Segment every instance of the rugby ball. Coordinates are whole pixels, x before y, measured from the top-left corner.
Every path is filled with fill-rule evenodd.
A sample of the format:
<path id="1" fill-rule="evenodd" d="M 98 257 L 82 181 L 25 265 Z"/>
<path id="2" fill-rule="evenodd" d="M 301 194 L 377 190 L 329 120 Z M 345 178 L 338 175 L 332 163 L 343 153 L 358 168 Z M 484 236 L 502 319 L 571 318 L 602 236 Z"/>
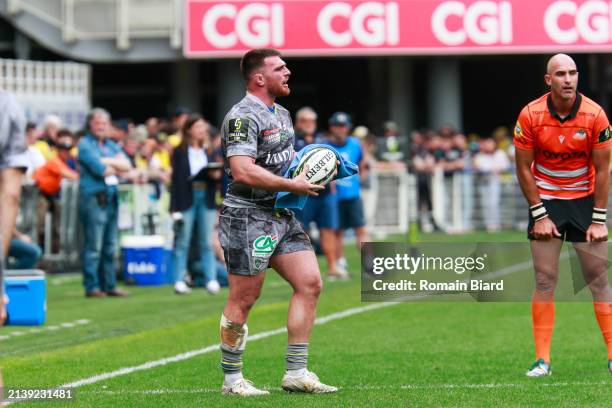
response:
<path id="1" fill-rule="evenodd" d="M 301 173 L 308 166 L 308 170 L 306 176 L 306 180 L 313 184 L 321 185 L 325 185 L 330 182 L 333 177 L 337 167 L 337 158 L 335 154 L 330 148 L 320 147 L 311 150 L 305 154 L 301 159 L 293 174 L 293 178 Z"/>

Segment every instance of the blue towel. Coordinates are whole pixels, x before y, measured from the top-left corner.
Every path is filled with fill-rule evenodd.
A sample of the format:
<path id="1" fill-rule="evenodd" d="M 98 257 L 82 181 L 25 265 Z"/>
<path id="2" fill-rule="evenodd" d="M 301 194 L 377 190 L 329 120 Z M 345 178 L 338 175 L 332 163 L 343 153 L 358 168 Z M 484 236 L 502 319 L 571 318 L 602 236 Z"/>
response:
<path id="1" fill-rule="evenodd" d="M 334 152 L 340 164 L 334 180 L 353 176 L 359 172 L 358 166 L 350 161 L 343 158 L 332 146 L 324 144 L 311 144 L 306 146 L 297 153 L 283 176 L 286 178 L 291 178 L 292 171 L 296 168 L 304 154 L 313 149 L 321 147 L 328 148 Z M 302 196 L 287 192 L 278 192 L 275 204 L 275 208 L 284 208 L 303 209 L 309 196 Z"/>

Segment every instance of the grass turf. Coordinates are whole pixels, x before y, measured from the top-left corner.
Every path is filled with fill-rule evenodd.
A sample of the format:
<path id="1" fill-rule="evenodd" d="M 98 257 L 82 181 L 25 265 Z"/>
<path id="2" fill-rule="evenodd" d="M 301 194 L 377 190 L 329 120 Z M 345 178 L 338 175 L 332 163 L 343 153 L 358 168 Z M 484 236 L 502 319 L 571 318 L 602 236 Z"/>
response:
<path id="1" fill-rule="evenodd" d="M 539 379 L 526 379 L 523 373 L 533 358 L 529 303 L 492 303 L 420 301 L 389 306 L 315 326 L 311 341 L 309 366 L 325 381 L 341 387 L 339 394 L 318 396 L 286 394 L 278 388 L 283 371 L 286 333 L 247 343 L 244 374 L 258 385 L 271 387 L 271 396 L 248 400 L 248 406 L 566 406 L 606 406 L 612 397 L 611 378 L 606 368 L 605 349 L 590 303 L 559 303 L 553 345 L 553 376 Z M 218 342 L 218 321 L 227 291 L 215 297 L 196 291 L 190 296 L 180 297 L 173 294 L 170 287 L 131 288 L 132 296 L 124 299 L 84 299 L 79 278 L 49 277 L 48 292 L 48 325 L 61 327 L 32 334 L 29 328 L 8 327 L 0 329 L 0 335 L 22 332 L 0 342 L 0 364 L 7 388 L 30 388 L 51 387 L 96 375 L 201 348 Z M 52 405 L 74 407 L 237 406 L 247 403 L 242 399 L 222 397 L 219 392 L 221 377 L 218 352 L 214 351 L 190 359 L 114 378 L 77 388 L 74 401 Z M 269 271 L 264 291 L 249 320 L 250 333 L 254 334 L 284 326 L 290 289 L 274 272 Z M 318 317 L 362 305 L 358 278 L 348 282 L 326 282 L 318 309 Z M 522 241 L 523 233 L 448 235 L 429 234 L 419 237 L 422 242 Z M 356 250 L 348 246 L 347 254 L 355 276 L 359 261 Z M 60 324 L 88 318 L 89 323 L 63 329 Z M 40 402 L 18 404 L 36 407 Z M 391 238 L 401 242 L 404 237 Z"/>

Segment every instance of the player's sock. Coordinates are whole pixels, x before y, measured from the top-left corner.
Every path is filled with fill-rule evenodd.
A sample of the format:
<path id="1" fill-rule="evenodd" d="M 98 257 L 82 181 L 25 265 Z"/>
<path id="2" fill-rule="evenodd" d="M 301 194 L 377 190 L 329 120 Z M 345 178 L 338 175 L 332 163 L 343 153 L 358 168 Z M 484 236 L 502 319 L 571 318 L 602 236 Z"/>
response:
<path id="1" fill-rule="evenodd" d="M 237 380 L 242 378 L 242 354 L 245 348 L 248 332 L 248 328 L 246 324 L 242 324 L 231 322 L 223 314 L 220 323 L 221 347 L 221 367 L 225 376 L 224 381 L 225 385 L 231 385 Z"/>
<path id="2" fill-rule="evenodd" d="M 543 359 L 548 365 L 550 362 L 550 352 L 555 316 L 555 306 L 551 291 L 550 296 L 544 293 L 536 291 L 532 300 L 532 311 L 533 331 L 536 353 L 536 360 Z"/>
<path id="3" fill-rule="evenodd" d="M 598 322 L 607 347 L 608 355 L 608 360 L 612 360 L 612 302 L 593 302 L 596 316 Z"/>
<path id="4" fill-rule="evenodd" d="M 294 377 L 298 377 L 302 376 L 306 374 L 307 361 L 308 357 L 308 343 L 292 343 L 287 345 L 286 360 L 286 369 L 287 375 Z"/>

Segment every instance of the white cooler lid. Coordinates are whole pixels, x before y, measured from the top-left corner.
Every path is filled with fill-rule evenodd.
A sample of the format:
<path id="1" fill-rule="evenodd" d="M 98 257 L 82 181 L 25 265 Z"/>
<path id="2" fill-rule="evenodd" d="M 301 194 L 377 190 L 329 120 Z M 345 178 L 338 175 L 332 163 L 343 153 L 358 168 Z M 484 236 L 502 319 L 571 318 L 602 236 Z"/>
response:
<path id="1" fill-rule="evenodd" d="M 130 235 L 122 237 L 121 246 L 123 248 L 143 248 L 160 247 L 164 247 L 165 241 L 164 237 L 161 235 L 153 235 L 143 236 Z"/>

